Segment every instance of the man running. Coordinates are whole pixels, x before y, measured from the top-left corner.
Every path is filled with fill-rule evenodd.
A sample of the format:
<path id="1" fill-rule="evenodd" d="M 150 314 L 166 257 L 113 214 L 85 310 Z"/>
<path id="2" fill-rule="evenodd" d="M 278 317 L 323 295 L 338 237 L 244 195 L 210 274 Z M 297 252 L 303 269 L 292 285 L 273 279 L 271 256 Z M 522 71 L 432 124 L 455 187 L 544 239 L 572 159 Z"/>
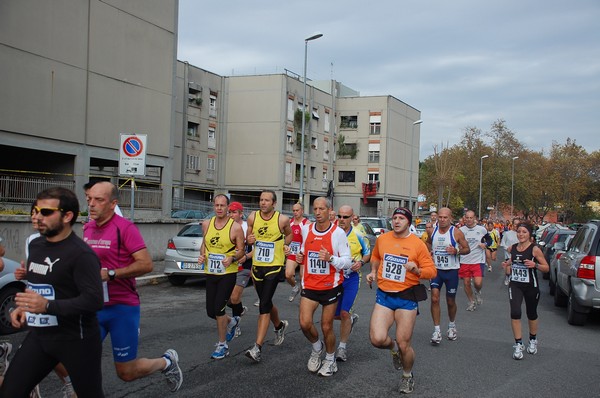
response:
<path id="1" fill-rule="evenodd" d="M 298 265 L 296 261 L 296 255 L 299 251 L 302 243 L 302 234 L 301 232 L 302 226 L 309 222 L 304 216 L 304 206 L 300 203 L 295 203 L 292 208 L 293 214 L 293 218 L 291 221 L 291 228 L 293 236 L 290 245 L 290 253 L 287 257 L 285 274 L 287 282 L 293 287 L 288 299 L 291 303 L 300 291 L 300 287 L 295 278 L 296 268 Z"/>
<path id="2" fill-rule="evenodd" d="M 486 258 L 485 257 L 486 249 L 489 243 L 489 235 L 486 228 L 477 224 L 477 219 L 474 211 L 468 210 L 464 217 L 465 225 L 459 228 L 469 245 L 470 252 L 461 256 L 460 261 L 459 277 L 463 279 L 465 293 L 468 299 L 469 303 L 466 311 L 474 311 L 477 305 L 482 305 L 482 300 L 481 293 L 483 277 L 483 272 L 485 265 Z M 471 283 L 476 287 L 474 293 Z"/>
<path id="3" fill-rule="evenodd" d="M 312 349 L 307 366 L 309 371 L 327 377 L 332 376 L 337 370 L 335 354 L 335 335 L 333 329 L 333 322 L 338 300 L 341 296 L 343 290 L 342 283 L 344 279 L 343 270 L 351 267 L 352 263 L 348 241 L 345 232 L 330 221 L 331 203 L 329 199 L 324 197 L 318 197 L 313 203 L 315 222 L 304 226 L 302 231 L 303 237 L 303 246 L 297 258 L 303 267 L 302 289 L 299 314 L 301 330 L 312 345 Z M 319 339 L 319 333 L 314 323 L 314 314 L 319 306 L 322 305 L 321 326 L 324 342 Z M 320 359 L 325 348 L 326 355 L 324 360 Z"/>
<path id="4" fill-rule="evenodd" d="M 211 219 L 202 221 L 203 240 L 200 250 L 199 263 L 203 263 L 206 275 L 206 310 L 209 317 L 216 320 L 219 339 L 215 351 L 211 354 L 211 359 L 222 359 L 229 355 L 229 350 L 227 342 L 233 339 L 240 317 L 235 315 L 231 318 L 226 314 L 225 310 L 236 283 L 238 268 L 238 260 L 245 255 L 243 232 L 241 226 L 228 216 L 229 198 L 223 194 L 215 195 L 213 204 L 215 215 Z"/>
<path id="5" fill-rule="evenodd" d="M 500 237 L 498 232 L 493 221 L 489 220 L 486 224 L 486 228 L 491 239 L 491 245 L 486 248 L 486 256 L 487 268 L 488 272 L 492 272 L 492 263 L 496 261 L 497 257 L 497 251 L 500 241 Z"/>
<path id="6" fill-rule="evenodd" d="M 338 225 L 345 233 L 349 244 L 352 261 L 352 265 L 350 269 L 344 270 L 343 291 L 341 298 L 338 300 L 335 315 L 335 319 L 341 320 L 340 331 L 340 342 L 336 354 L 336 360 L 345 362 L 347 359 L 347 342 L 355 324 L 359 317 L 352 309 L 360 288 L 361 272 L 362 266 L 370 260 L 371 254 L 368 241 L 365 237 L 352 226 L 353 210 L 351 206 L 345 205 L 339 208 L 337 216 L 338 218 Z"/>
<path id="7" fill-rule="evenodd" d="M 17 308 L 10 314 L 13 327 L 20 328 L 27 325 L 30 330 L 7 370 L 0 392 L 0 397 L 28 397 L 30 393 L 58 363 L 62 363 L 68 372 L 75 391 L 80 397 L 104 397 L 102 386 L 101 363 L 102 348 L 96 312 L 102 308 L 103 300 L 102 282 L 100 278 L 100 262 L 94 253 L 72 230 L 79 213 L 79 206 L 76 195 L 71 191 L 64 188 L 50 188 L 38 194 L 32 217 L 36 220 L 41 237 L 31 242 L 26 266 L 27 290 L 16 295 Z"/>
<path id="8" fill-rule="evenodd" d="M 458 255 L 466 255 L 471 251 L 463 233 L 452 225 L 452 211 L 448 208 L 440 208 L 438 217 L 437 224 L 429 240 L 437 273 L 436 277 L 430 280 L 431 294 L 431 311 L 434 327 L 431 343 L 438 346 L 442 340 L 440 325 L 441 321 L 440 294 L 442 286 L 446 284 L 446 299 L 449 322 L 447 333 L 447 339 L 453 341 L 457 339 L 457 331 L 455 321 L 457 311 L 456 296 L 459 280 L 458 274 L 460 266 Z"/>
<path id="9" fill-rule="evenodd" d="M 418 310 L 418 301 L 426 299 L 426 289 L 419 283 L 419 279 L 433 279 L 436 275 L 436 269 L 426 245 L 415 235 L 410 233 L 410 226 L 412 222 L 412 214 L 407 208 L 395 208 L 392 218 L 392 230 L 378 237 L 371 258 L 371 271 L 367 276 L 367 283 L 377 282 L 376 303 L 373 310 L 370 326 L 370 342 L 377 348 L 391 350 L 394 367 L 398 370 L 402 369 L 403 373 L 400 382 L 400 393 L 411 393 L 414 388 L 414 381 L 412 372 L 415 356 L 411 341 Z M 396 329 L 395 340 L 389 336 L 389 330 L 395 322 Z"/>
<path id="10" fill-rule="evenodd" d="M 160 371 L 164 374 L 171 392 L 179 391 L 183 378 L 178 362 L 178 353 L 172 349 L 166 350 L 162 357 L 150 359 L 137 357 L 140 321 L 140 303 L 135 278 L 152 271 L 153 266 L 151 258 L 140 232 L 132 222 L 117 215 L 114 211 L 118 201 L 118 191 L 114 184 L 105 181 L 94 184 L 88 192 L 88 203 L 91 221 L 84 225 L 84 241 L 96 252 L 102 265 L 101 276 L 107 287 L 104 307 L 98 314 L 102 340 L 110 333 L 114 361 L 117 374 L 122 381 L 132 381 Z"/>
<path id="11" fill-rule="evenodd" d="M 253 282 L 259 298 L 259 314 L 256 340 L 254 345 L 246 351 L 246 356 L 256 362 L 260 362 L 262 357 L 261 352 L 270 321 L 273 323 L 276 336 L 274 345 L 279 345 L 283 343 L 288 325 L 288 321 L 280 319 L 277 307 L 273 304 L 272 299 L 279 281 L 279 276 L 285 264 L 285 255 L 290 253 L 289 245 L 292 239 L 292 233 L 289 218 L 275 210 L 275 205 L 277 201 L 275 191 L 266 190 L 261 193 L 259 202 L 260 210 L 251 213 L 247 220 L 248 230 L 246 239 L 247 243 L 254 246 L 252 274 Z"/>

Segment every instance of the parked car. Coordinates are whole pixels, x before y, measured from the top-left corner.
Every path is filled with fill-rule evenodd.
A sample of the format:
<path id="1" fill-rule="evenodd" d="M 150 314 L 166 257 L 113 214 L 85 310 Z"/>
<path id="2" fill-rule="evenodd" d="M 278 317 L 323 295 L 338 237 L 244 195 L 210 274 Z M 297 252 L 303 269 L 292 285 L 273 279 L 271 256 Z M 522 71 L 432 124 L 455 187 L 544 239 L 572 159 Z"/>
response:
<path id="1" fill-rule="evenodd" d="M 377 235 L 376 235 L 374 230 L 373 229 L 369 224 L 363 223 L 363 227 L 365 231 L 365 238 L 368 240 L 370 247 L 371 252 L 374 248 L 376 241 Z"/>
<path id="2" fill-rule="evenodd" d="M 19 330 L 12 327 L 10 319 L 10 313 L 16 308 L 15 299 L 17 293 L 25 290 L 25 283 L 21 281 L 16 280 L 14 276 L 14 270 L 21 266 L 18 262 L 4 257 L 3 260 L 5 265 L 3 270 L 0 274 L 0 334 L 8 334 L 17 332 Z"/>
<path id="3" fill-rule="evenodd" d="M 570 325 L 584 325 L 588 314 L 593 309 L 600 309 L 600 271 L 596 265 L 600 265 L 600 220 L 584 224 L 573 237 L 566 252 L 558 258 L 556 269 L 556 288 L 553 302 L 557 306 L 567 306 L 567 320 Z"/>
<path id="4" fill-rule="evenodd" d="M 426 231 L 426 224 L 427 223 L 423 222 L 416 225 L 416 237 L 417 235 L 420 239 L 422 236 Z"/>
<path id="5" fill-rule="evenodd" d="M 178 211 L 174 211 L 171 215 L 171 218 L 186 219 L 195 219 L 199 220 L 204 219 L 206 218 L 206 214 L 202 211 L 198 210 L 176 210 Z"/>
<path id="6" fill-rule="evenodd" d="M 544 240 L 538 243 L 545 257 L 548 264 L 549 264 L 554 256 L 556 243 L 561 242 L 565 242 L 568 236 L 571 236 L 575 234 L 575 231 L 568 229 L 556 228 L 558 229 L 549 230 Z M 543 273 L 543 279 L 549 279 L 549 273 Z"/>
<path id="7" fill-rule="evenodd" d="M 548 262 L 550 269 L 548 273 L 549 278 L 549 294 L 553 296 L 555 293 L 556 285 L 557 265 L 560 258 L 565 252 L 568 246 L 574 235 L 567 235 L 565 240 L 562 242 L 557 242 L 554 246 L 554 253 L 549 262 Z"/>
<path id="8" fill-rule="evenodd" d="M 381 217 L 361 217 L 361 221 L 363 224 L 367 224 L 371 226 L 377 236 L 383 233 L 387 232 L 391 230 L 391 225 L 387 218 Z"/>
<path id="9" fill-rule="evenodd" d="M 186 224 L 175 237 L 169 239 L 165 255 L 165 267 L 164 272 L 172 285 L 177 286 L 184 284 L 188 277 L 193 276 L 205 276 L 204 264 L 199 264 L 198 259 L 200 252 L 200 248 L 203 241 L 203 233 L 201 224 L 197 222 Z"/>

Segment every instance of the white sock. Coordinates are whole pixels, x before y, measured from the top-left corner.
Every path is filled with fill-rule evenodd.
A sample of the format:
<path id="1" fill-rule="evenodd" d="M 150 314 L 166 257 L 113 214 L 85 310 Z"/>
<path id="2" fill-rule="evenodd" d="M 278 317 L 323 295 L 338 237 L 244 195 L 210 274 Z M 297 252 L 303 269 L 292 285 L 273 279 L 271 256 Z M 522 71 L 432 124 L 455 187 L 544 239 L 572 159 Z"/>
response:
<path id="1" fill-rule="evenodd" d="M 448 327 L 451 328 L 456 328 L 455 322 L 450 322 Z"/>
<path id="2" fill-rule="evenodd" d="M 434 332 L 440 332 L 440 325 L 434 325 Z"/>
<path id="3" fill-rule="evenodd" d="M 321 341 L 319 339 L 318 341 L 312 344 L 312 347 L 313 351 L 318 352 L 323 348 L 323 345 Z"/>
<path id="4" fill-rule="evenodd" d="M 335 361 L 335 352 L 333 353 L 326 353 L 326 355 L 325 359 L 329 361 Z"/>
<path id="5" fill-rule="evenodd" d="M 342 342 L 339 343 L 339 348 L 341 348 L 345 349 L 346 348 L 346 344 L 348 343 Z"/>

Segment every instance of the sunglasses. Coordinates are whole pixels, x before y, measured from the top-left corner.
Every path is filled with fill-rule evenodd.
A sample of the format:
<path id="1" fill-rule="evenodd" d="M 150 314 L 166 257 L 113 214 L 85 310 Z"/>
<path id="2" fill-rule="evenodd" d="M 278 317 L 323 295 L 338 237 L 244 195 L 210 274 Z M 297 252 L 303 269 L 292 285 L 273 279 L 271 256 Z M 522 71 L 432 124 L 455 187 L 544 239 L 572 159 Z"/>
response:
<path id="1" fill-rule="evenodd" d="M 348 219 L 352 216 L 344 215 L 338 215 L 336 216 L 340 219 Z"/>
<path id="2" fill-rule="evenodd" d="M 38 206 L 34 206 L 33 210 L 33 214 L 38 214 L 39 212 L 42 216 L 46 217 L 51 215 L 56 211 L 63 211 L 63 209 L 51 207 L 46 207 L 42 208 Z"/>

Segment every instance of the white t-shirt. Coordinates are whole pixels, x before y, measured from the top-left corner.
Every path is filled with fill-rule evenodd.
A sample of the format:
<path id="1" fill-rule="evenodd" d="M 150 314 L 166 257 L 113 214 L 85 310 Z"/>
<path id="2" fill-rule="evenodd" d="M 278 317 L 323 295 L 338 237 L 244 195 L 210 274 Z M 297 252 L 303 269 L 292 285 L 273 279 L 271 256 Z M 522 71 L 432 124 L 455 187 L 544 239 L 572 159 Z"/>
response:
<path id="1" fill-rule="evenodd" d="M 460 264 L 480 264 L 486 262 L 486 256 L 485 249 L 480 246 L 483 237 L 489 233 L 486 228 L 480 225 L 476 225 L 471 228 L 465 225 L 460 228 L 464 235 L 469 245 L 470 253 L 465 255 L 460 255 Z"/>

